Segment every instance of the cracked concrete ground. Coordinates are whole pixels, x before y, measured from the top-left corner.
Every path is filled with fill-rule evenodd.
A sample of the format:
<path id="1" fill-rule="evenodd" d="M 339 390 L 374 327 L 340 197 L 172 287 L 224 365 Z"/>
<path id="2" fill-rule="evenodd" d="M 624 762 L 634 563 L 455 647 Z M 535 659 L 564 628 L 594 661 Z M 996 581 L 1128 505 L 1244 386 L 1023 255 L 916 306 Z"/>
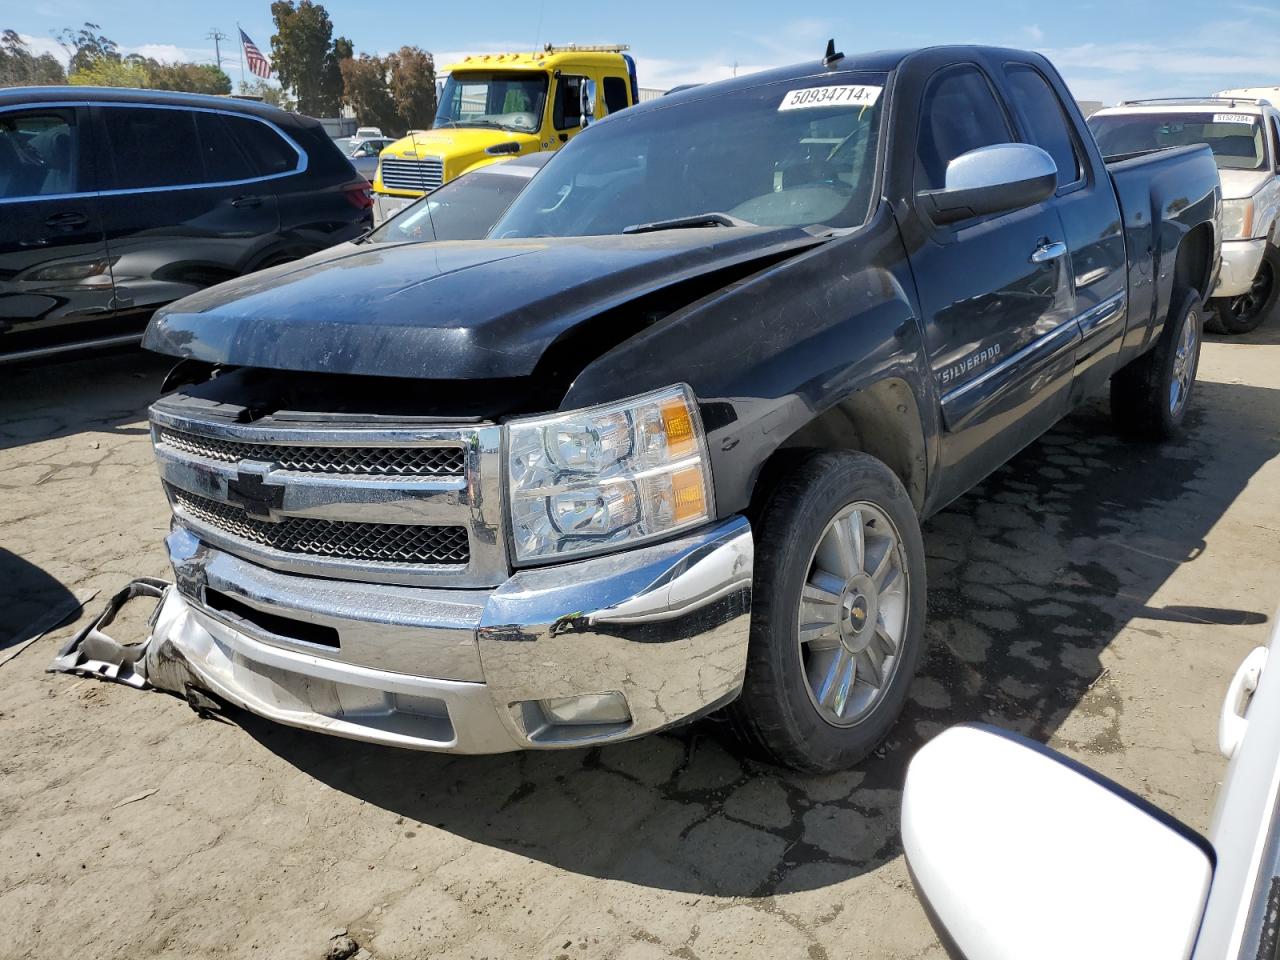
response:
<path id="1" fill-rule="evenodd" d="M 344 928 L 377 958 L 719 958 L 724 957 L 943 958 L 910 888 L 897 837 L 899 786 L 912 751 L 947 724 L 978 719 L 1026 732 L 1101 770 L 1199 829 L 1206 829 L 1224 763 L 1215 750 L 1218 707 L 1235 665 L 1268 634 L 1280 595 L 1280 340 L 1275 323 L 1250 337 L 1207 343 L 1189 439 L 1179 447 L 1132 447 L 1114 437 L 1100 403 L 1079 412 L 925 527 L 931 582 L 929 653 L 905 717 L 881 757 L 838 777 L 796 777 L 740 757 L 715 722 L 609 749 L 466 759 L 408 753 L 305 734 L 232 711 L 225 722 L 200 719 L 177 698 L 41 672 L 71 628 L 57 629 L 0 667 L 0 958 L 321 957 L 332 934 Z M 160 543 L 168 522 L 141 418 L 165 364 L 135 355 L 6 373 L 0 413 L 0 661 L 51 611 L 96 588 L 92 609 L 132 576 L 167 574 Z M 136 618 L 116 628 L 118 637 L 145 629 Z"/>

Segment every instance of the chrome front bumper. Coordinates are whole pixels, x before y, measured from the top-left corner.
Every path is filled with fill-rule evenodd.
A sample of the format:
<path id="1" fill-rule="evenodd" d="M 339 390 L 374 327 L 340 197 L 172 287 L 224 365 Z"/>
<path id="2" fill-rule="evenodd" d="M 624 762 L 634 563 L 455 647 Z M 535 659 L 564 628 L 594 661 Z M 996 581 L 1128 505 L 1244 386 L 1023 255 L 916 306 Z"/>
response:
<path id="1" fill-rule="evenodd" d="M 694 535 L 613 555 L 518 572 L 492 591 L 337 582 L 268 570 L 211 547 L 178 526 L 166 539 L 178 583 L 160 609 L 147 655 L 148 680 L 165 689 L 201 688 L 277 722 L 361 740 L 424 750 L 476 753 L 573 746 L 629 739 L 678 723 L 728 702 L 740 692 L 745 670 L 754 550 L 749 523 L 737 516 Z M 542 701 L 620 693 L 628 718 L 597 722 L 557 723 Z"/>
<path id="2" fill-rule="evenodd" d="M 1267 241 L 1264 237 L 1260 239 L 1224 241 L 1221 245 L 1221 266 L 1217 284 L 1212 294 L 1213 297 L 1234 297 L 1248 292 L 1261 264 Z"/>

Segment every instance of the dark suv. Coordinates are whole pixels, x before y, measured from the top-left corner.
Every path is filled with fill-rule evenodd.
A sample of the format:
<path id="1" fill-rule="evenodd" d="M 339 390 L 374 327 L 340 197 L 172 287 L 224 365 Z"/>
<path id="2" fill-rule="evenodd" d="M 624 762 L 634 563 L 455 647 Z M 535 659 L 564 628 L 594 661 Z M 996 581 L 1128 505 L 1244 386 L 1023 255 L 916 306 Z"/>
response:
<path id="1" fill-rule="evenodd" d="M 0 362 L 136 341 L 154 309 L 205 287 L 357 237 L 372 226 L 370 189 L 316 121 L 251 101 L 153 91 L 65 87 L 0 89 Z"/>

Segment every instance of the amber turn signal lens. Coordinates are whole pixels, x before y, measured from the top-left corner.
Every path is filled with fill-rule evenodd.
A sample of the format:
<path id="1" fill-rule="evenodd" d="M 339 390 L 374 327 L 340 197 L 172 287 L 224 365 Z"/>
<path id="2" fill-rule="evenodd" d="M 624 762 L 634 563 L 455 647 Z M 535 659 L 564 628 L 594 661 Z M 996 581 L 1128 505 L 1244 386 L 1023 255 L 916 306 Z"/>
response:
<path id="1" fill-rule="evenodd" d="M 673 521 L 678 524 L 702 516 L 706 508 L 703 472 L 699 467 L 689 467 L 672 474 Z"/>
<path id="2" fill-rule="evenodd" d="M 674 398 L 662 404 L 660 409 L 668 450 L 668 456 L 672 459 L 680 459 L 695 452 L 695 437 L 691 411 L 682 399 Z"/>

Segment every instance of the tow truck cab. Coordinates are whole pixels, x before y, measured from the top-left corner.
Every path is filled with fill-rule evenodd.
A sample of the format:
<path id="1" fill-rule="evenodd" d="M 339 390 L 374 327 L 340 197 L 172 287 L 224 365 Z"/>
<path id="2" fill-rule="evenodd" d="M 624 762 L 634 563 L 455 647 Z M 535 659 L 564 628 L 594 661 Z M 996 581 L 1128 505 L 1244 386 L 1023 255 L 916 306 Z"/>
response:
<path id="1" fill-rule="evenodd" d="M 474 55 L 449 66 L 432 130 L 414 131 L 383 149 L 373 184 L 376 222 L 381 222 L 413 200 L 471 170 L 511 155 L 556 150 L 591 122 L 638 102 L 638 85 L 635 64 L 624 45 L 547 47 L 538 52 Z"/>

